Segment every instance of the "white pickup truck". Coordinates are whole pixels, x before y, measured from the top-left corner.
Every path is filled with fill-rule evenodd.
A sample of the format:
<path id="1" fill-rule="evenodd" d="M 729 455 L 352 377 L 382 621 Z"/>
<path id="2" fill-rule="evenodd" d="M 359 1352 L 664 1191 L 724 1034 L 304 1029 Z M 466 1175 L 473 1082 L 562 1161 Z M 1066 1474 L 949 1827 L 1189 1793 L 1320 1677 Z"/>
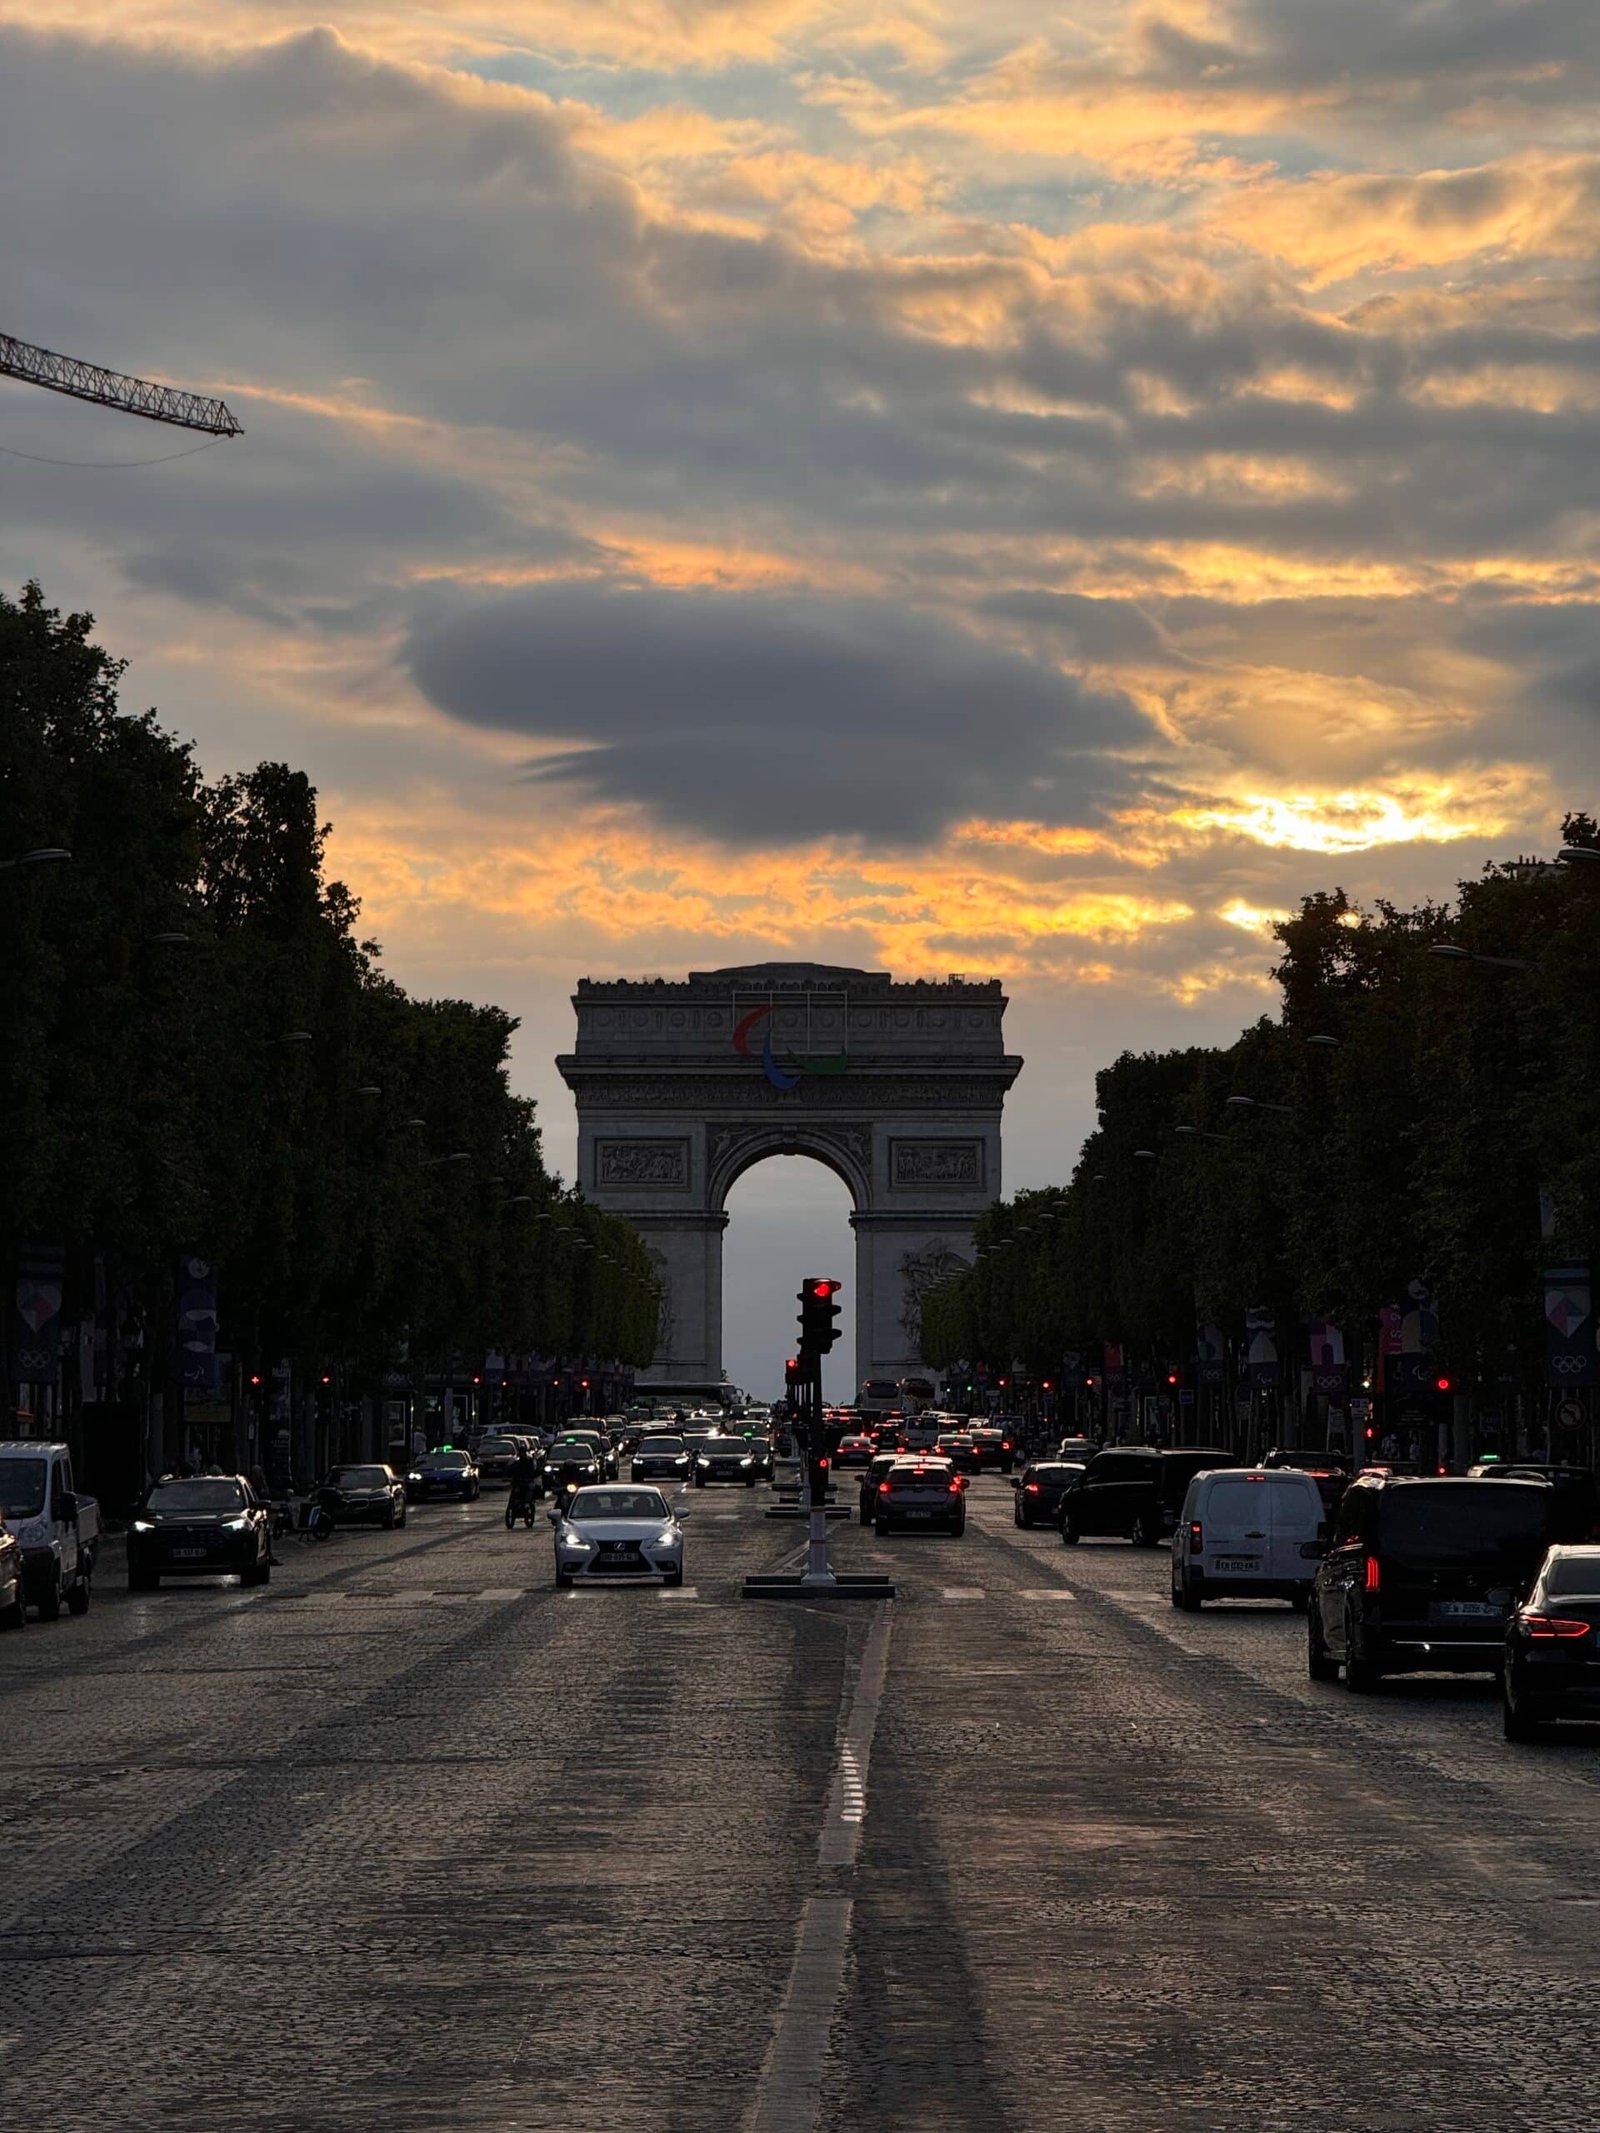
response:
<path id="1" fill-rule="evenodd" d="M 101 1534 L 97 1500 L 74 1489 L 70 1452 L 66 1443 L 14 1440 L 0 1442 L 0 1512 L 22 1548 L 25 1602 L 37 1608 L 42 1620 L 57 1619 L 64 1601 L 73 1614 L 85 1614 L 90 1604 L 92 1577 Z"/>

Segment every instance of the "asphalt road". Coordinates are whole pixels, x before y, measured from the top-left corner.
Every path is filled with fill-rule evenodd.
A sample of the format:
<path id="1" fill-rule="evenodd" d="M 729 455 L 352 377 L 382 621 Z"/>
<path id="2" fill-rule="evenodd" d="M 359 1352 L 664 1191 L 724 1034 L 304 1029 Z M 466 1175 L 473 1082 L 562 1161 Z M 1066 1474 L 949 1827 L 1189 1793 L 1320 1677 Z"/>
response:
<path id="1" fill-rule="evenodd" d="M 1361 1699 L 1305 1679 L 1302 1622 L 1279 1607 L 1170 1610 L 1166 1555 L 1015 1531 L 1005 1484 L 982 1479 L 964 1540 L 834 1530 L 842 1567 L 891 1567 L 901 1594 L 890 1608 L 745 1602 L 738 1581 L 796 1549 L 744 1490 L 695 1492 L 686 1590 L 553 1591 L 548 1529 L 505 1534 L 500 1502 L 417 1511 L 407 1532 L 292 1545 L 266 1593 L 204 1583 L 131 1598 L 104 1578 L 90 1615 L 0 1638 L 0 2105 L 28 2133 L 189 2128 L 600 2129 L 981 2133 L 1248 2133 L 1593 2129 L 1600 1944 L 1600 1733 L 1509 1749 L 1488 1683 L 1419 1680 Z"/>

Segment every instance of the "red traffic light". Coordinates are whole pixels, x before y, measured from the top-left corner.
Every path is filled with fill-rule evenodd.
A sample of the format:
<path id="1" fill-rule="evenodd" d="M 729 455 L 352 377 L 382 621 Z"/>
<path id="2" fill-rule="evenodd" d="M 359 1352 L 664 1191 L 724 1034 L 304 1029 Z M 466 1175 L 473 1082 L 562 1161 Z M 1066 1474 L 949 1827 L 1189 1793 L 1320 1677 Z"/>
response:
<path id="1" fill-rule="evenodd" d="M 1374 1440 L 1377 1434 L 1375 1426 L 1368 1424 L 1364 1433 L 1366 1441 L 1370 1442 Z"/>
<path id="2" fill-rule="evenodd" d="M 1439 1375 L 1435 1381 L 1435 1389 L 1441 1393 L 1448 1393 L 1452 1388 L 1452 1379 L 1447 1375 Z"/>
<path id="3" fill-rule="evenodd" d="M 1169 1372 L 1166 1376 L 1166 1382 L 1169 1387 L 1178 1385 L 1179 1380 L 1177 1372 Z"/>
<path id="4" fill-rule="evenodd" d="M 252 1373 L 250 1377 L 249 1382 L 252 1387 L 259 1387 L 262 1382 L 261 1375 Z"/>

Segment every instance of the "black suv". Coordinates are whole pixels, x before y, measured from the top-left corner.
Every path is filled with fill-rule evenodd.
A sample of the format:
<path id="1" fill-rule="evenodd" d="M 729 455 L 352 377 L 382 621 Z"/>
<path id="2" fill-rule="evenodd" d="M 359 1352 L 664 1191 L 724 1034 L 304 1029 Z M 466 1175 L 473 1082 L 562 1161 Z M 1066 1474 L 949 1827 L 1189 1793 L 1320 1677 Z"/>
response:
<path id="1" fill-rule="evenodd" d="M 1174 1530 L 1190 1480 L 1200 1471 L 1240 1466 L 1239 1458 L 1223 1449 L 1199 1447 L 1162 1449 L 1142 1446 L 1121 1446 L 1102 1451 L 1087 1463 L 1080 1486 L 1064 1501 L 1061 1537 L 1069 1545 L 1086 1536 L 1124 1536 L 1142 1545 L 1155 1545 Z"/>
<path id="2" fill-rule="evenodd" d="M 1369 1692 L 1385 1674 L 1413 1671 L 1498 1671 L 1503 1659 L 1508 1616 L 1537 1573 L 1546 1548 L 1553 1493 L 1544 1482 L 1458 1478 L 1406 1478 L 1362 1475 L 1343 1497 L 1327 1556 L 1316 1573 L 1308 1616 L 1308 1670 L 1313 1680 L 1332 1680 L 1342 1664 L 1349 1689 Z"/>

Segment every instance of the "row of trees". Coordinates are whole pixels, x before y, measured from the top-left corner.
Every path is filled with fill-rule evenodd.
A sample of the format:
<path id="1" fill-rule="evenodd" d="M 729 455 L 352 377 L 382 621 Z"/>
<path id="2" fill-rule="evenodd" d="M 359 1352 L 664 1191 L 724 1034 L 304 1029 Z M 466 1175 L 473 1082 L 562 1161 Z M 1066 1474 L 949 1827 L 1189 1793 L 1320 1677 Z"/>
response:
<path id="1" fill-rule="evenodd" d="M 1269 1308 L 1286 1324 L 1321 1319 L 1341 1326 L 1358 1363 L 1379 1312 L 1425 1286 L 1440 1317 L 1440 1364 L 1460 1383 L 1539 1388 L 1544 1378 L 1543 1270 L 1556 1261 L 1589 1262 L 1600 1233 L 1600 832 L 1588 815 L 1565 818 L 1565 863 L 1522 860 L 1488 867 L 1449 905 L 1356 910 L 1341 890 L 1307 896 L 1297 916 L 1277 927 L 1282 1012 L 1245 1030 L 1231 1047 L 1123 1056 L 1097 1076 L 1098 1123 L 1067 1186 L 1020 1194 L 982 1219 L 976 1267 L 937 1289 L 923 1309 L 923 1354 L 941 1368 L 961 1359 L 1054 1373 L 1064 1354 L 1115 1341 L 1152 1372 L 1193 1356 L 1197 1319 L 1237 1333 L 1248 1309 Z"/>
<path id="2" fill-rule="evenodd" d="M 421 1370 L 494 1349 L 647 1363 L 654 1347 L 659 1300 L 652 1265 L 636 1232 L 566 1190 L 545 1169 L 532 1104 L 511 1092 L 505 1067 L 514 1021 L 496 1008 L 411 998 L 382 973 L 376 943 L 358 938 L 358 902 L 325 868 L 326 835 L 308 779 L 279 763 L 207 784 L 183 742 L 117 703 L 122 666 L 91 640 L 92 617 L 59 614 L 31 584 L 16 604 L 0 596 L 0 932 L 6 964 L 0 1032 L 0 1258 L 8 1267 L 39 1244 L 66 1249 L 67 1322 L 114 1310 L 113 1355 L 158 1386 L 170 1365 L 178 1262 L 195 1255 L 219 1267 L 220 1342 L 257 1366 L 286 1356 L 309 1371 L 337 1363 L 347 1389 L 373 1388 L 404 1358 Z M 71 863 L 24 855 L 66 848 Z"/>

